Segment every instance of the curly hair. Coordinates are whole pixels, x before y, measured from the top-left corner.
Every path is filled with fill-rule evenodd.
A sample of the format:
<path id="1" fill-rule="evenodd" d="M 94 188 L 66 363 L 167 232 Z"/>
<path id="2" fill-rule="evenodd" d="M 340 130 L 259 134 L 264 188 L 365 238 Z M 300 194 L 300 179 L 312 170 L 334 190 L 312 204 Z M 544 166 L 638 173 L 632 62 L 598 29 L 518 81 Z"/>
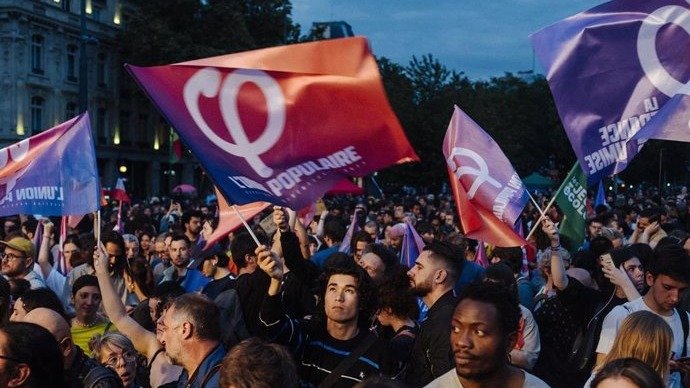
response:
<path id="1" fill-rule="evenodd" d="M 406 272 L 406 268 L 397 265 L 386 281 L 380 285 L 378 292 L 378 308 L 381 309 L 389 308 L 393 316 L 401 318 L 416 318 L 419 314 L 419 308 L 416 297 L 411 292 L 409 279 Z"/>

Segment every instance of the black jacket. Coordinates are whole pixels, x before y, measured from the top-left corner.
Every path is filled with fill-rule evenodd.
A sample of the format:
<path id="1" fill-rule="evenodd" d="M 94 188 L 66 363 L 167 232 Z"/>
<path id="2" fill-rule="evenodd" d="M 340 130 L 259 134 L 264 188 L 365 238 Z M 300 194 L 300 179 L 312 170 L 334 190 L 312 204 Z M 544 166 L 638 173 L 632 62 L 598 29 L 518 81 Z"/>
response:
<path id="1" fill-rule="evenodd" d="M 405 381 L 413 387 L 423 387 L 455 366 L 449 338 L 453 311 L 457 303 L 457 299 L 454 295 L 452 289 L 440 298 L 430 307 L 426 320 L 420 324 L 420 332 L 415 341 Z"/>

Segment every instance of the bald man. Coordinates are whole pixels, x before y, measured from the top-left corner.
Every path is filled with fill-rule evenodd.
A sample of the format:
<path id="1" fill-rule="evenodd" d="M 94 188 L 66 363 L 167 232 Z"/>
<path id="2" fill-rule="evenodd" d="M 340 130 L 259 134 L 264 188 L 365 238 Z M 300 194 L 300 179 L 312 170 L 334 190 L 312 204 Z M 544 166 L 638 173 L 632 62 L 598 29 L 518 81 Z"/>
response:
<path id="1" fill-rule="evenodd" d="M 32 310 L 23 317 L 22 321 L 36 324 L 48 330 L 58 342 L 59 346 L 64 358 L 64 367 L 65 371 L 66 387 L 103 388 L 118 387 L 122 387 L 122 383 L 117 374 L 113 371 L 100 365 L 94 360 L 86 356 L 81 349 L 74 344 L 70 335 L 70 327 L 63 317 L 53 310 L 46 308 L 40 307 Z"/>

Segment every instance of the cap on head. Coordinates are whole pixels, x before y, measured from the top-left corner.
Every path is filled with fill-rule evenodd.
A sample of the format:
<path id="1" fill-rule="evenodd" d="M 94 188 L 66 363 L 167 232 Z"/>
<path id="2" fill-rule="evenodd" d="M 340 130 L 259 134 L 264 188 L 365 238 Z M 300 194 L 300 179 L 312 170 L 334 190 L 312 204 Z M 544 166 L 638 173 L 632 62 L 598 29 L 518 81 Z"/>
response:
<path id="1" fill-rule="evenodd" d="M 0 241 L 0 244 L 11 248 L 21 252 L 27 257 L 32 258 L 34 253 L 34 246 L 32 242 L 26 238 L 17 236 L 12 238 L 8 241 Z"/>

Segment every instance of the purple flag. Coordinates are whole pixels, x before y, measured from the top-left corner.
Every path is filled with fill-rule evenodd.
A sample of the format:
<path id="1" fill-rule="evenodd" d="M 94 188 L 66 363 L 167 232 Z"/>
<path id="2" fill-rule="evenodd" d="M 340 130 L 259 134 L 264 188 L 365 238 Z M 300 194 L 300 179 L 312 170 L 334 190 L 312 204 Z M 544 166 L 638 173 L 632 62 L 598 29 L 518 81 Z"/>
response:
<path id="1" fill-rule="evenodd" d="M 417 258 L 424 248 L 425 244 L 423 240 L 409 222 L 405 222 L 405 230 L 400 255 L 400 263 L 412 269 Z"/>
<path id="2" fill-rule="evenodd" d="M 650 138 L 683 141 L 690 141 L 689 121 L 690 117 L 690 49 L 690 6 L 686 1 L 654 0 L 618 0 L 606 3 L 551 25 L 532 35 L 531 39 L 537 55 L 545 70 L 562 122 L 579 161 L 590 183 L 623 170 L 642 147 L 643 143 Z"/>
<path id="3" fill-rule="evenodd" d="M 20 214 L 63 215 L 80 215 L 92 212 L 99 208 L 99 183 L 95 153 L 88 113 L 83 114 L 55 127 L 23 140 L 0 150 L 0 212 L 0 216 Z"/>
<path id="4" fill-rule="evenodd" d="M 344 238 L 343 239 L 339 248 L 339 252 L 350 254 L 352 253 L 351 241 L 353 236 L 360 231 L 359 225 L 357 223 L 357 213 L 361 209 L 356 209 L 352 217 L 351 223 L 348 229 Z"/>
<path id="5" fill-rule="evenodd" d="M 444 143 L 443 149 L 449 171 L 464 189 L 470 204 L 490 212 L 498 219 L 512 228 L 529 199 L 529 195 L 510 162 L 496 142 L 475 122 L 456 105 Z M 467 215 L 468 211 L 459 205 L 461 215 L 465 214 L 463 221 L 463 228 L 468 236 L 482 236 L 484 241 L 490 241 L 500 246 L 514 246 L 498 237 L 492 239 L 487 236 L 507 235 L 496 228 L 490 228 L 487 222 L 479 218 L 473 220 Z M 469 232 L 478 232 L 472 235 Z"/>
<path id="6" fill-rule="evenodd" d="M 489 260 L 486 252 L 486 248 L 483 241 L 477 241 L 477 245 L 475 258 L 475 262 L 484 268 L 487 268 L 489 264 Z"/>

